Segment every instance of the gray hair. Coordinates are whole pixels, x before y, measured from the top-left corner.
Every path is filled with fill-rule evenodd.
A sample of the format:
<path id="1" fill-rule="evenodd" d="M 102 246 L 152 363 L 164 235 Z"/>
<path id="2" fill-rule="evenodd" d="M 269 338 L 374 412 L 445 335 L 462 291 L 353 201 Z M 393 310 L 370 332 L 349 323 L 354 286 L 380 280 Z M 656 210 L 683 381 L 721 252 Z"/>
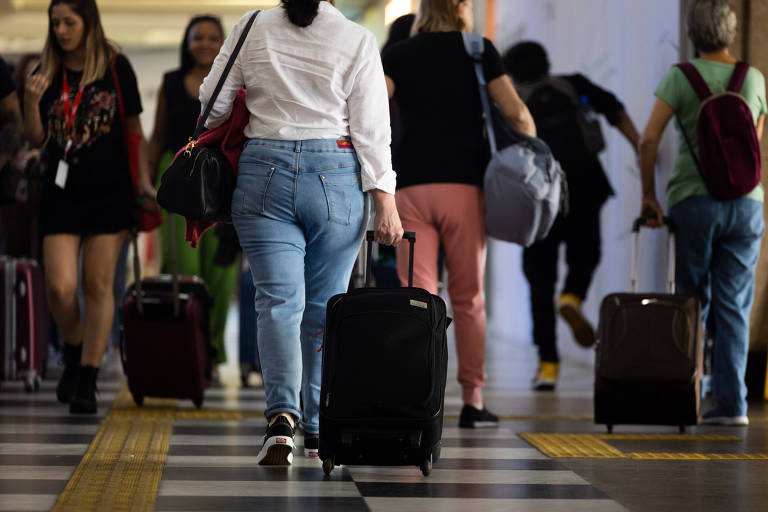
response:
<path id="1" fill-rule="evenodd" d="M 727 0 L 694 0 L 689 11 L 687 23 L 688 29 L 688 35 L 697 50 L 701 52 L 713 52 L 729 46 L 733 41 L 736 34 L 737 18 L 735 12 Z"/>

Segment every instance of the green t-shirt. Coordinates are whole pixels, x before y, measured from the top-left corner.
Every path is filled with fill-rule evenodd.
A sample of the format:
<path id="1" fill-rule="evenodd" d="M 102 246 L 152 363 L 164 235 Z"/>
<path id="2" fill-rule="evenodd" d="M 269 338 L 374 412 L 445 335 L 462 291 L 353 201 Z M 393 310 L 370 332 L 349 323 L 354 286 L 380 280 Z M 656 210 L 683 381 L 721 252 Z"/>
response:
<path id="1" fill-rule="evenodd" d="M 654 93 L 657 97 L 669 104 L 680 117 L 694 151 L 698 154 L 697 129 L 697 117 L 700 101 L 693 88 L 681 70 L 676 67 L 672 67 Z M 679 152 L 676 160 L 674 172 L 667 187 L 667 202 L 669 207 L 691 196 L 700 195 L 709 195 L 706 185 L 693 159 L 677 122 L 675 123 L 679 138 Z M 761 72 L 750 66 L 740 93 L 745 99 L 751 110 L 756 124 L 759 117 L 767 113 L 765 79 Z M 694 58 L 691 62 L 699 72 L 714 94 L 725 92 L 734 69 L 733 65 Z M 745 197 L 763 202 L 764 194 L 762 184 L 758 186 Z"/>

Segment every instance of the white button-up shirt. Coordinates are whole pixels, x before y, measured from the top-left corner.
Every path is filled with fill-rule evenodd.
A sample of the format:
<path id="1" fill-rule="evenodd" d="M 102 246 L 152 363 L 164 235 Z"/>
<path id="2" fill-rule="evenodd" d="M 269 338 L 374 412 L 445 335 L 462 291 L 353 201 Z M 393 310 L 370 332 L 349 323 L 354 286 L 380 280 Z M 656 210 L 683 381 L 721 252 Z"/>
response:
<path id="1" fill-rule="evenodd" d="M 386 85 L 377 43 L 371 32 L 346 18 L 331 3 L 320 1 L 318 14 L 310 26 L 301 28 L 291 23 L 282 6 L 262 11 L 256 18 L 206 122 L 208 128 L 216 127 L 229 118 L 237 91 L 244 86 L 247 91 L 247 106 L 251 115 L 244 134 L 249 138 L 288 140 L 326 139 L 350 136 L 360 163 L 363 190 L 380 189 L 391 194 L 395 192 L 396 174 L 392 169 L 390 145 L 391 135 Z M 227 62 L 253 11 L 243 16 L 226 39 L 208 75 L 200 88 L 200 100 L 204 110 Z"/>

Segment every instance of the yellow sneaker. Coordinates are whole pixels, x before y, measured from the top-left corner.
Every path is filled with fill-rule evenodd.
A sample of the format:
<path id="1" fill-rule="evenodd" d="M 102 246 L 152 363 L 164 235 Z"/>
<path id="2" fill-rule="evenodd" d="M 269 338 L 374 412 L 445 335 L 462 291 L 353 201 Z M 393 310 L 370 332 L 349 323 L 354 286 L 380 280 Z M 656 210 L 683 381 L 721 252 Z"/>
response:
<path id="1" fill-rule="evenodd" d="M 555 389 L 557 379 L 559 372 L 559 363 L 541 361 L 534 383 L 533 389 L 539 391 L 551 391 Z"/>
<path id="2" fill-rule="evenodd" d="M 570 326 L 574 337 L 578 344 L 586 348 L 592 347 L 596 341 L 595 331 L 592 326 L 582 313 L 581 308 L 582 301 L 578 296 L 571 294 L 563 294 L 558 301 L 558 309 L 560 314 Z"/>

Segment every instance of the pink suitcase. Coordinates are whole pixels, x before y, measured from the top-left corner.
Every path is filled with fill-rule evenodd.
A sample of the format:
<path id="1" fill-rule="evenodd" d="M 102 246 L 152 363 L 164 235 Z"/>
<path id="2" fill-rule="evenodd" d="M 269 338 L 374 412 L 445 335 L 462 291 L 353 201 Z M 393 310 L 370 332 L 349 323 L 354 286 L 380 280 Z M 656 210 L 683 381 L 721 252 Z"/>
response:
<path id="1" fill-rule="evenodd" d="M 48 352 L 49 326 L 49 316 L 45 296 L 44 280 L 42 270 L 33 259 L 18 259 L 0 256 L 0 280 L 3 293 L 0 299 L 0 318 L 2 322 L 0 329 L 0 355 L 2 362 L 0 369 L 0 381 L 24 380 L 26 391 L 38 390 L 45 371 Z"/>

